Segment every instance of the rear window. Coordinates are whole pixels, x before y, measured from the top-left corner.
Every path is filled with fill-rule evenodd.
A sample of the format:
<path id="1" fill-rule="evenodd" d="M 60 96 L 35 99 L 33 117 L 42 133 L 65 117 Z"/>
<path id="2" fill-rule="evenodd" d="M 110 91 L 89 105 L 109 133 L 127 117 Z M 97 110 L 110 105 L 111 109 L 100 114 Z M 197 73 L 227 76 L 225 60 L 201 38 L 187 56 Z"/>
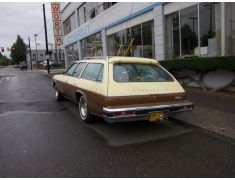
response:
<path id="1" fill-rule="evenodd" d="M 114 73 L 114 81 L 119 82 L 170 82 L 174 81 L 172 77 L 162 68 L 159 66 L 152 64 L 131 63 L 115 63 L 113 67 Z"/>

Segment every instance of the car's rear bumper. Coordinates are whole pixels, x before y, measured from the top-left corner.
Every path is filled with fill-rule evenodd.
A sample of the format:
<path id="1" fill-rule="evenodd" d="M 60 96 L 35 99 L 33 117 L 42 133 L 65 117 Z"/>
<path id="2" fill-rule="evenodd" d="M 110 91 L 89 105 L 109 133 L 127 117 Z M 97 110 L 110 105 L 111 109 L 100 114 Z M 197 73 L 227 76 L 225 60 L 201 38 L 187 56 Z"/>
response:
<path id="1" fill-rule="evenodd" d="M 156 112 L 164 112 L 164 117 L 161 118 L 163 119 L 170 116 L 171 114 L 179 112 L 189 111 L 193 110 L 194 106 L 194 104 L 188 101 L 187 102 L 172 104 L 160 105 L 150 106 L 130 107 L 124 108 L 120 108 L 104 107 L 103 110 L 103 116 L 106 122 L 110 123 L 121 122 L 137 121 L 144 120 L 149 120 L 150 118 L 151 113 Z M 115 116 L 115 113 L 122 113 L 125 112 L 133 112 L 133 114 L 120 116 Z"/>

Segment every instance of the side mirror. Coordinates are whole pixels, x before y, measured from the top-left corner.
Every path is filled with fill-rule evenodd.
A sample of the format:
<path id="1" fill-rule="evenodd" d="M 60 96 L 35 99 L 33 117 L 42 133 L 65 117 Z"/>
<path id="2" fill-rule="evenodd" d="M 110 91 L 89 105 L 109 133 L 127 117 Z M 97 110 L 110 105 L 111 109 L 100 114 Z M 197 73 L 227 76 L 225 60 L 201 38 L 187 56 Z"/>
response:
<path id="1" fill-rule="evenodd" d="M 62 71 L 62 74 L 65 75 L 66 73 L 66 71 Z"/>

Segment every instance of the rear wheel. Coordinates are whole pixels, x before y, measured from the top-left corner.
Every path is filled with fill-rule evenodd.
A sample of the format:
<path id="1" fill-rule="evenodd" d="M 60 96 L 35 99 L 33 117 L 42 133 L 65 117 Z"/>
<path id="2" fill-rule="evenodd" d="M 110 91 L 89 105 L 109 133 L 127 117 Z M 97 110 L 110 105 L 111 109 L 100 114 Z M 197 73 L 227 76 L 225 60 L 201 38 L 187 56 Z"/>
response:
<path id="1" fill-rule="evenodd" d="M 90 114 L 87 106 L 87 102 L 85 98 L 83 97 L 85 96 L 81 96 L 79 100 L 79 113 L 80 117 L 83 122 L 88 123 L 92 122 L 91 118 L 91 114 Z"/>

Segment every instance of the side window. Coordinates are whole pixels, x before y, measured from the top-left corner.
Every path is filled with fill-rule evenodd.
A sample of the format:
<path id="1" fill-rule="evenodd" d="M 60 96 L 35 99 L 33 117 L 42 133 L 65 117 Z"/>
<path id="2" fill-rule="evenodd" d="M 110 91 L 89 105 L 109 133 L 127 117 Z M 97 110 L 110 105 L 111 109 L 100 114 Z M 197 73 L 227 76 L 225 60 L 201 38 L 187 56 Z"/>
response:
<path id="1" fill-rule="evenodd" d="M 86 67 L 81 77 L 84 79 L 95 81 L 96 81 L 100 71 L 103 65 L 104 64 L 94 63 L 89 63 Z"/>
<path id="2" fill-rule="evenodd" d="M 82 71 L 86 65 L 88 63 L 79 63 L 78 65 L 73 72 L 73 76 L 75 77 L 79 77 Z"/>
<path id="3" fill-rule="evenodd" d="M 67 71 L 66 70 L 66 75 L 70 75 L 70 77 L 73 73 L 73 72 L 77 65 L 77 63 L 74 64 L 73 63 Z"/>
<path id="4" fill-rule="evenodd" d="M 103 76 L 104 66 L 102 66 L 102 67 L 97 78 L 97 82 L 98 81 L 102 82 Z"/>

